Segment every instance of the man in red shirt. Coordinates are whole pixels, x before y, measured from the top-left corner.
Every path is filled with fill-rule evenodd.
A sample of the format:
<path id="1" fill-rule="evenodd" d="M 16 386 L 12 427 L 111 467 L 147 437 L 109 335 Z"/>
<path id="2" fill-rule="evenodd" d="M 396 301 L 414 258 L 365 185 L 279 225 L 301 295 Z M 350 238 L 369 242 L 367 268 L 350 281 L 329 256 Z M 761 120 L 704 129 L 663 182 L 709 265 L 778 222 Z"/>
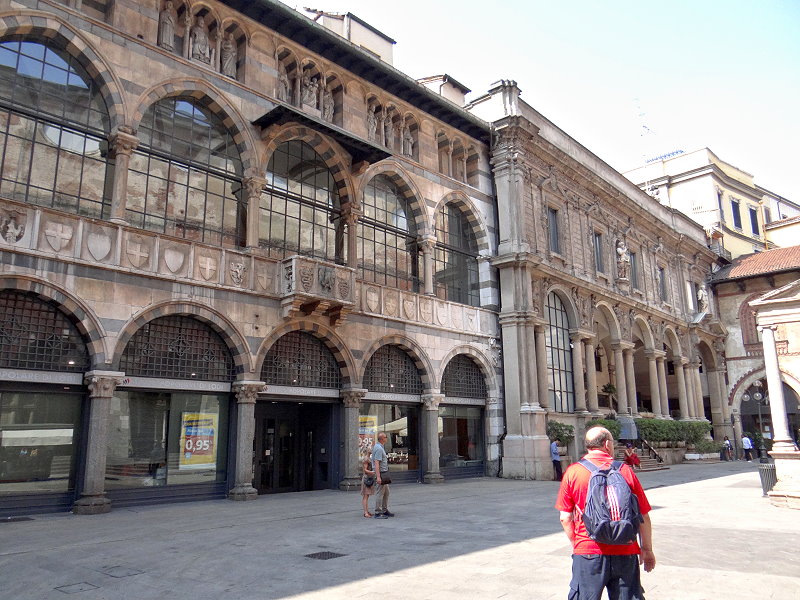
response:
<path id="1" fill-rule="evenodd" d="M 644 600 L 640 582 L 639 564 L 643 564 L 646 572 L 652 571 L 656 563 L 652 548 L 652 533 L 649 512 L 651 508 L 639 480 L 628 465 L 622 465 L 620 472 L 638 499 L 643 521 L 640 526 L 639 533 L 641 545 L 635 541 L 624 545 L 611 545 L 598 543 L 589 537 L 581 518 L 586 503 L 590 472 L 583 466 L 575 462 L 568 468 L 563 477 L 555 507 L 560 513 L 560 521 L 567 536 L 573 545 L 573 557 L 572 578 L 568 600 L 600 600 L 603 589 L 608 588 L 608 600 Z M 585 445 L 588 451 L 584 457 L 602 469 L 608 468 L 613 460 L 614 444 L 612 435 L 606 428 L 595 427 L 588 430 L 585 437 Z"/>

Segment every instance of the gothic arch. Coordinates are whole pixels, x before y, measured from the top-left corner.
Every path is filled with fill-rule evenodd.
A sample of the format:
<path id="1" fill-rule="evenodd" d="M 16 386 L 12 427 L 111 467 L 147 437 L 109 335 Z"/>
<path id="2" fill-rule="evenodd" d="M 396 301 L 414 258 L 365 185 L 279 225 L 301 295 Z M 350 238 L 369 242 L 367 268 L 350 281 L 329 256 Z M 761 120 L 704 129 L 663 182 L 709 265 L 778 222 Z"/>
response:
<path id="1" fill-rule="evenodd" d="M 481 371 L 484 377 L 489 397 L 495 397 L 500 393 L 495 370 L 490 360 L 480 348 L 470 344 L 465 344 L 454 347 L 450 350 L 440 362 L 440 368 L 436 375 L 436 379 L 439 383 L 439 390 L 443 389 L 441 384 L 445 369 L 451 360 L 456 356 L 461 354 L 466 355 L 473 359 Z"/>
<path id="2" fill-rule="evenodd" d="M 426 393 L 433 388 L 433 382 L 432 375 L 434 371 L 428 357 L 417 343 L 409 338 L 400 335 L 390 334 L 375 341 L 363 355 L 362 363 L 360 367 L 359 380 L 359 384 L 363 383 L 366 368 L 372 355 L 381 347 L 387 345 L 396 345 L 406 351 L 412 359 L 420 375 L 423 387 L 423 393 Z"/>
<path id="3" fill-rule="evenodd" d="M 253 32 L 247 27 L 243 21 L 232 16 L 228 16 L 221 20 L 221 31 L 227 31 L 232 26 L 234 26 L 240 30 L 245 37 L 246 43 L 250 47 L 252 44 L 252 40 Z"/>
<path id="4" fill-rule="evenodd" d="M 35 11 L 0 14 L 0 39 L 12 37 L 26 37 L 32 40 L 52 40 L 75 58 L 98 85 L 99 92 L 104 100 L 109 116 L 110 131 L 129 124 L 128 115 L 122 92 L 122 85 L 106 62 L 94 49 L 91 44 L 69 25 L 63 22 L 54 14 Z"/>
<path id="5" fill-rule="evenodd" d="M 259 348 L 255 359 L 256 373 L 260 374 L 265 359 L 269 351 L 276 341 L 288 333 L 296 331 L 308 333 L 321 340 L 331 352 L 336 360 L 340 371 L 343 388 L 352 387 L 355 371 L 354 360 L 351 352 L 334 330 L 310 319 L 302 319 L 284 324 L 276 328 L 264 339 Z"/>
<path id="6" fill-rule="evenodd" d="M 408 201 L 416 227 L 418 236 L 432 231 L 429 218 L 424 208 L 424 199 L 416 185 L 408 174 L 396 161 L 384 160 L 368 169 L 362 176 L 358 192 L 358 198 L 363 197 L 367 185 L 378 175 L 384 175 L 397 187 L 400 195 Z"/>
<path id="7" fill-rule="evenodd" d="M 165 81 L 152 87 L 141 94 L 136 103 L 136 108 L 132 118 L 133 128 L 138 128 L 146 110 L 153 104 L 161 99 L 179 96 L 194 99 L 213 114 L 219 117 L 223 124 L 231 133 L 242 161 L 243 175 L 254 175 L 259 170 L 256 158 L 256 144 L 250 127 L 233 105 L 229 103 L 224 94 L 214 87 L 203 80 L 195 78 L 184 78 Z"/>
<path id="8" fill-rule="evenodd" d="M 187 300 L 167 301 L 148 307 L 130 319 L 121 329 L 118 335 L 112 362 L 113 368 L 119 368 L 120 360 L 127 344 L 136 332 L 145 324 L 160 317 L 178 315 L 194 317 L 208 325 L 220 335 L 226 343 L 231 353 L 235 366 L 237 378 L 241 379 L 244 375 L 253 373 L 253 364 L 250 350 L 244 337 L 236 327 L 226 316 L 211 308 L 198 302 Z"/>
<path id="9" fill-rule="evenodd" d="M 433 214 L 434 220 L 436 214 L 442 206 L 449 204 L 453 204 L 466 215 L 467 220 L 475 236 L 479 252 L 490 252 L 488 237 L 488 231 L 480 213 L 476 208 L 473 202 L 465 193 L 458 191 L 453 191 L 441 198 L 435 207 Z M 435 227 L 434 222 L 430 222 L 428 226 L 430 231 L 434 231 Z"/>
<path id="10" fill-rule="evenodd" d="M 89 352 L 92 368 L 100 369 L 105 368 L 109 355 L 108 348 L 110 341 L 98 318 L 82 300 L 56 285 L 34 277 L 13 275 L 0 276 L 0 289 L 32 293 L 44 300 L 56 302 L 59 306 L 71 319 L 84 339 Z"/>

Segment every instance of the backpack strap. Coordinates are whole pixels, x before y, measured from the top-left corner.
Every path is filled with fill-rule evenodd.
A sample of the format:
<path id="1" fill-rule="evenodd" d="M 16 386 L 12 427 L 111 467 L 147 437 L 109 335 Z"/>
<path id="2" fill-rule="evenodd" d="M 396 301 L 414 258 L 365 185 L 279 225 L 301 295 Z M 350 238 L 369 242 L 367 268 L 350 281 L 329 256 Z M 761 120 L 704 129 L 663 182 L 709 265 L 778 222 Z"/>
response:
<path id="1" fill-rule="evenodd" d="M 587 459 L 584 458 L 577 462 L 591 473 L 599 471 L 599 467 Z"/>
<path id="2" fill-rule="evenodd" d="M 616 460 L 611 463 L 611 467 L 617 470 L 617 471 L 621 471 L 622 465 L 623 467 L 623 462 L 621 461 Z"/>

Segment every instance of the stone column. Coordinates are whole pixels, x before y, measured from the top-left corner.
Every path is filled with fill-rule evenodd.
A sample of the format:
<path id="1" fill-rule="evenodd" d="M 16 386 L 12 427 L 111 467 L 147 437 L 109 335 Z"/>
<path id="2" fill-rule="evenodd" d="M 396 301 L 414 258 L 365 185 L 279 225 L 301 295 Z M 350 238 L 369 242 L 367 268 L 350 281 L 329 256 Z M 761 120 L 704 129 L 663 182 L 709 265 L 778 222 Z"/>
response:
<path id="1" fill-rule="evenodd" d="M 595 351 L 594 338 L 589 337 L 585 341 L 585 364 L 587 384 L 587 407 L 589 412 L 594 416 L 600 416 L 598 397 L 595 363 Z"/>
<path id="2" fill-rule="evenodd" d="M 694 388 L 690 365 L 687 363 L 679 366 L 680 374 L 679 381 L 683 382 L 682 387 L 684 391 L 684 397 L 685 405 L 681 405 L 682 420 L 694 420 L 695 416 Z"/>
<path id="3" fill-rule="evenodd" d="M 584 379 L 584 368 L 583 359 L 584 355 L 583 340 L 583 334 L 579 333 L 573 333 L 570 335 L 573 367 L 573 380 L 575 399 L 575 413 L 587 413 L 586 397 Z"/>
<path id="4" fill-rule="evenodd" d="M 535 346 L 538 393 L 539 403 L 542 408 L 549 409 L 548 373 L 547 362 L 547 354 L 544 324 L 536 324 L 534 328 Z"/>
<path id="5" fill-rule="evenodd" d="M 111 502 L 105 495 L 105 476 L 111 401 L 116 387 L 123 381 L 124 373 L 118 372 L 95 370 L 85 373 L 85 383 L 89 391 L 88 426 L 86 432 L 87 443 L 83 477 L 80 488 L 81 497 L 73 504 L 73 514 L 97 514 L 106 513 L 111 510 Z"/>
<path id="6" fill-rule="evenodd" d="M 228 498 L 235 501 L 242 501 L 253 500 L 257 498 L 257 491 L 253 486 L 253 449 L 255 429 L 254 410 L 258 392 L 264 388 L 264 381 L 239 381 L 234 383 L 233 388 L 237 400 L 234 487 L 229 491 Z"/>
<path id="7" fill-rule="evenodd" d="M 423 293 L 426 295 L 434 295 L 434 266 L 433 255 L 436 242 L 435 237 L 425 236 L 419 240 L 419 246 L 423 255 Z"/>
<path id="8" fill-rule="evenodd" d="M 694 407 L 695 415 L 698 420 L 706 420 L 703 399 L 702 383 L 699 370 L 700 364 L 696 362 L 691 364 L 691 371 L 694 393 Z"/>
<path id="9" fill-rule="evenodd" d="M 727 426 L 730 421 L 726 419 L 724 406 L 726 403 L 722 395 L 720 385 L 719 370 L 715 369 L 706 371 L 710 401 L 711 418 L 714 434 L 714 439 L 718 440 L 722 440 L 723 436 L 727 434 Z"/>
<path id="10" fill-rule="evenodd" d="M 247 177 L 243 179 L 243 192 L 247 207 L 246 240 L 246 246 L 251 249 L 258 247 L 260 242 L 259 222 L 260 220 L 260 200 L 262 191 L 266 183 L 266 179 L 259 177 Z"/>
<path id="11" fill-rule="evenodd" d="M 638 417 L 638 407 L 636 393 L 636 389 L 634 365 L 633 348 L 627 348 L 623 351 L 625 363 L 625 378 L 627 390 L 628 404 L 631 416 Z"/>
<path id="12" fill-rule="evenodd" d="M 134 135 L 134 131 L 131 127 L 123 125 L 117 128 L 109 137 L 110 151 L 115 163 L 113 177 L 110 221 L 118 223 L 126 224 L 125 214 L 128 184 L 128 174 L 131 155 L 138 145 L 139 139 Z"/>
<path id="13" fill-rule="evenodd" d="M 346 266 L 353 268 L 357 268 L 358 264 L 358 256 L 357 247 L 358 243 L 357 230 L 360 213 L 351 208 L 344 216 L 345 222 L 347 228 L 346 232 L 347 238 L 347 249 Z"/>
<path id="14" fill-rule="evenodd" d="M 658 370 L 655 353 L 654 351 L 647 351 L 646 356 L 648 360 L 649 382 L 652 409 L 651 409 L 655 416 L 661 415 L 661 403 L 659 379 L 658 374 Z"/>
<path id="15" fill-rule="evenodd" d="M 527 402 L 532 410 L 541 410 L 541 405 L 539 395 L 539 384 L 538 359 L 536 351 L 536 345 L 535 328 L 531 321 L 527 321 L 524 326 L 526 342 L 526 354 L 527 358 L 526 365 L 526 386 L 528 398 Z"/>
<path id="16" fill-rule="evenodd" d="M 668 388 L 667 387 L 666 375 L 665 356 L 661 355 L 656 357 L 658 375 L 659 385 L 660 409 L 660 415 L 666 418 L 671 418 L 669 406 Z"/>
<path id="17" fill-rule="evenodd" d="M 367 389 L 347 389 L 340 392 L 344 406 L 343 411 L 341 433 L 342 452 L 341 459 L 343 478 L 338 485 L 340 490 L 349 491 L 359 489 L 362 473 L 360 465 L 362 458 L 359 453 L 359 424 L 360 404 L 367 392 Z"/>
<path id="18" fill-rule="evenodd" d="M 773 451 L 781 452 L 797 450 L 792 440 L 788 427 L 788 421 L 778 360 L 778 356 L 775 341 L 775 334 L 776 326 L 761 326 L 762 342 L 770 405 L 770 412 L 773 428 Z"/>
<path id="19" fill-rule="evenodd" d="M 625 373 L 626 370 L 623 355 L 623 349 L 619 344 L 613 346 L 615 369 L 615 385 L 617 397 L 617 414 L 628 415 L 628 402 L 627 385 Z"/>
<path id="20" fill-rule="evenodd" d="M 424 443 L 423 450 L 425 458 L 425 466 L 424 479 L 425 483 L 442 483 L 444 479 L 439 470 L 439 464 L 440 454 L 438 432 L 439 406 L 440 402 L 444 399 L 444 394 L 436 393 L 427 393 L 422 395 L 423 407 L 423 421 Z"/>

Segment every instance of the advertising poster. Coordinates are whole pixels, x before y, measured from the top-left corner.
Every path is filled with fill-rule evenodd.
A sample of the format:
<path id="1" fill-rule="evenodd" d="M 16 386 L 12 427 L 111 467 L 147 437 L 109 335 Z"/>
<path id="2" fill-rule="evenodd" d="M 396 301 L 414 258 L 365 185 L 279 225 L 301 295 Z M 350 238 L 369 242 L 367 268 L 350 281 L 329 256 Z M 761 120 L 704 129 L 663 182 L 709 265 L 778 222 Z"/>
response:
<path id="1" fill-rule="evenodd" d="M 180 440 L 182 451 L 180 455 L 179 469 L 215 469 L 217 452 L 216 443 L 216 437 L 218 421 L 218 415 L 213 413 L 183 412 L 182 416 L 181 435 Z"/>
<path id="2" fill-rule="evenodd" d="M 378 428 L 378 417 L 374 415 L 359 415 L 359 456 L 361 460 L 369 456 L 376 439 Z"/>

